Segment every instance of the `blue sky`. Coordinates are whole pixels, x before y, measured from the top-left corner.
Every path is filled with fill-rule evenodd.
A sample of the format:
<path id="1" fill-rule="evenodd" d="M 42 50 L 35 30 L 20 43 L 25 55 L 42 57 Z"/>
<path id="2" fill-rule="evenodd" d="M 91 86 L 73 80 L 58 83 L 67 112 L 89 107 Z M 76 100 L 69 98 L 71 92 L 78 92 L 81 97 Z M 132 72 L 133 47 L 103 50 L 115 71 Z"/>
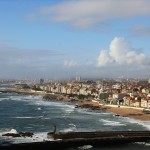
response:
<path id="1" fill-rule="evenodd" d="M 150 50 L 149 46 L 150 36 L 150 0 L 144 0 L 81 0 L 28 0 L 24 1 L 14 0 L 0 0 L 0 71 L 0 78 L 17 78 L 21 79 L 30 78 L 47 78 L 52 79 L 71 78 L 79 75 L 84 78 L 126 77 L 145 78 L 150 78 Z"/>

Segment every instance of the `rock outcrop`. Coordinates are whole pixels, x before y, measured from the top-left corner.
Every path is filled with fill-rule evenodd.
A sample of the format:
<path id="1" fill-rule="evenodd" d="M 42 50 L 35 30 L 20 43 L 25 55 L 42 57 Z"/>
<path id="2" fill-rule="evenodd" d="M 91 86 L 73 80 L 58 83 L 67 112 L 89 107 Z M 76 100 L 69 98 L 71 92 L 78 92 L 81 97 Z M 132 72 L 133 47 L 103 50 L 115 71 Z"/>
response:
<path id="1" fill-rule="evenodd" d="M 7 133 L 2 135 L 2 136 L 6 136 L 19 137 L 32 137 L 33 135 L 33 133 L 31 132 L 21 132 L 17 133 Z"/>

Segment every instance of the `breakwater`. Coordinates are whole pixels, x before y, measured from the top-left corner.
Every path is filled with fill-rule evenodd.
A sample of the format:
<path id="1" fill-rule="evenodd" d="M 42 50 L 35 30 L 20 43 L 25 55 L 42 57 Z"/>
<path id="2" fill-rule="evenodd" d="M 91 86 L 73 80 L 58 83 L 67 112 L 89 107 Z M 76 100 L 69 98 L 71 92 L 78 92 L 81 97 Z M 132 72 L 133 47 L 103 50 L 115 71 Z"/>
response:
<path id="1" fill-rule="evenodd" d="M 150 139 L 150 131 L 96 131 L 98 132 L 94 131 L 96 132 L 71 132 L 63 133 L 65 132 L 60 133 L 62 132 L 55 133 L 51 132 L 52 133 L 47 135 L 50 135 L 52 138 L 57 139 L 70 139 L 85 138 L 95 138 L 110 137 L 123 137 L 121 138 L 128 137 L 149 137 Z"/>
<path id="2" fill-rule="evenodd" d="M 68 139 L 64 140 L 50 141 L 38 142 L 30 143 L 14 144 L 6 146 L 0 146 L 0 149 L 3 150 L 14 150 L 19 149 L 23 150 L 30 149 L 61 149 L 68 148 L 77 147 L 85 145 L 100 146 L 100 147 L 107 146 L 112 146 L 117 145 L 130 143 L 137 142 L 145 142 L 150 140 L 150 136 L 128 136 L 124 137 L 118 136 L 119 137 L 114 136 L 116 137 L 102 137 L 92 138 Z"/>

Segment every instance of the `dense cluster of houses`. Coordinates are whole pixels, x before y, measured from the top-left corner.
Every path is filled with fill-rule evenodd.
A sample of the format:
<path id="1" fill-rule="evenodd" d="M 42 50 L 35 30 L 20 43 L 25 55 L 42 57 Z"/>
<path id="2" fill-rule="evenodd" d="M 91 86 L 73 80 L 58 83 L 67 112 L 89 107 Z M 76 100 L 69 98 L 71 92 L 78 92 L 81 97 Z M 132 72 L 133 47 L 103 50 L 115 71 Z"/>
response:
<path id="1" fill-rule="evenodd" d="M 41 85 L 39 84 L 36 85 L 36 88 L 40 89 L 46 92 L 47 93 L 56 93 L 63 94 L 67 96 L 71 96 L 72 98 L 76 98 L 80 95 L 84 96 L 85 99 L 93 99 L 109 104 L 121 105 L 137 107 L 150 108 L 150 83 L 146 82 L 125 82 L 99 81 L 86 81 L 84 82 L 76 82 L 56 83 L 54 82 Z"/>

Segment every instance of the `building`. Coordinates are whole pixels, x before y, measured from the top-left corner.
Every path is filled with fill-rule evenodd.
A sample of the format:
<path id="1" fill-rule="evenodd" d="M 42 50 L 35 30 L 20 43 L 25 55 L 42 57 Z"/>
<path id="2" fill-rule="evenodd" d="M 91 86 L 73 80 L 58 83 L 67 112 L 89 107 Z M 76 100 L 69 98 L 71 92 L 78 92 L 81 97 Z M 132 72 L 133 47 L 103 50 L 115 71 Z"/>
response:
<path id="1" fill-rule="evenodd" d="M 150 79 L 149 77 L 148 82 L 150 85 Z"/>
<path id="2" fill-rule="evenodd" d="M 43 84 L 44 83 L 44 79 L 41 78 L 40 80 L 40 84 Z"/>
<path id="3" fill-rule="evenodd" d="M 80 82 L 81 81 L 81 77 L 80 76 L 76 76 L 76 79 L 75 77 L 76 81 Z"/>

